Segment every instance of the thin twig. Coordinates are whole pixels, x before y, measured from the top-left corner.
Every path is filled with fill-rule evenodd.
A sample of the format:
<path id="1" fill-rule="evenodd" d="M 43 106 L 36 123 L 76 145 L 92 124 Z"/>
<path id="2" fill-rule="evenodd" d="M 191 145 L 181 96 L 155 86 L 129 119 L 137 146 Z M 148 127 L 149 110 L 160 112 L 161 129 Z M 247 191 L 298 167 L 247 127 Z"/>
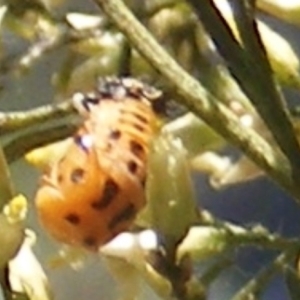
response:
<path id="1" fill-rule="evenodd" d="M 294 258 L 295 254 L 295 250 L 290 250 L 281 254 L 274 260 L 272 264 L 262 270 L 253 278 L 236 293 L 231 300 L 249 300 L 249 295 L 258 295 L 275 275 L 279 272 L 278 271 L 285 267 L 286 264 Z"/>
<path id="2" fill-rule="evenodd" d="M 224 241 L 228 244 L 230 248 L 238 246 L 249 245 L 253 245 L 257 246 L 271 249 L 284 250 L 294 248 L 292 249 L 297 249 L 300 247 L 300 243 L 299 239 L 295 238 L 288 239 L 277 234 L 272 233 L 266 228 L 260 225 L 254 226 L 248 229 L 217 218 L 204 209 L 201 214 L 201 224 L 208 226 L 212 226 L 213 228 L 218 229 L 223 236 Z"/>
<path id="3" fill-rule="evenodd" d="M 66 32 L 63 32 L 63 30 L 59 30 L 54 36 L 52 33 L 51 37 L 45 38 L 37 41 L 33 44 L 23 53 L 19 57 L 15 57 L 11 58 L 10 57 L 2 59 L 2 63 L 0 69 L 1 76 L 15 72 L 18 73 L 22 73 L 26 71 L 32 67 L 34 63 L 35 63 L 43 57 L 45 56 L 45 53 L 52 51 L 58 48 L 64 44 L 66 37 Z"/>
<path id="4" fill-rule="evenodd" d="M 103 22 L 97 27 L 93 28 L 89 30 L 77 30 L 70 27 L 67 23 L 62 21 L 58 21 L 55 23 L 56 29 L 51 32 L 50 36 L 44 36 L 39 39 L 29 46 L 21 55 L 16 57 L 12 57 L 2 58 L 1 62 L 0 71 L 0 75 L 4 76 L 5 75 L 16 72 L 17 73 L 22 73 L 30 69 L 36 63 L 41 59 L 45 57 L 45 54 L 50 53 L 64 46 L 79 42 L 83 40 L 97 36 L 100 33 L 95 29 L 103 28 L 107 25 L 104 19 Z"/>
<path id="5" fill-rule="evenodd" d="M 24 129 L 31 126 L 36 125 L 41 125 L 46 122 L 52 120 L 57 120 L 64 117 L 69 116 L 74 109 L 70 101 L 68 101 L 55 105 L 47 105 L 32 109 L 27 111 L 13 112 L 0 112 L 0 135 L 12 133 L 20 129 Z"/>

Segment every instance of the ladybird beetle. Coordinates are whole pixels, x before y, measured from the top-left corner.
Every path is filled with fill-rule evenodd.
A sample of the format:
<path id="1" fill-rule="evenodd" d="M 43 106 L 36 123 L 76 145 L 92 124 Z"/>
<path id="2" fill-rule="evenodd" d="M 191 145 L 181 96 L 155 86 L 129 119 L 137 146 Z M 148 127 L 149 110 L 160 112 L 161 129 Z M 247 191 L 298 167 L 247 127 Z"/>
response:
<path id="1" fill-rule="evenodd" d="M 51 166 L 43 175 L 40 186 L 36 195 L 36 206 L 41 223 L 50 234 L 59 241 L 71 245 L 85 248 L 94 251 L 130 226 L 136 215 L 145 203 L 145 196 L 144 187 L 146 176 L 147 159 L 150 143 L 155 130 L 156 117 L 151 103 L 162 95 L 159 91 L 133 78 L 108 78 L 99 80 L 97 87 L 92 93 L 74 95 L 74 104 L 84 117 L 83 123 L 74 135 L 65 155 Z"/>

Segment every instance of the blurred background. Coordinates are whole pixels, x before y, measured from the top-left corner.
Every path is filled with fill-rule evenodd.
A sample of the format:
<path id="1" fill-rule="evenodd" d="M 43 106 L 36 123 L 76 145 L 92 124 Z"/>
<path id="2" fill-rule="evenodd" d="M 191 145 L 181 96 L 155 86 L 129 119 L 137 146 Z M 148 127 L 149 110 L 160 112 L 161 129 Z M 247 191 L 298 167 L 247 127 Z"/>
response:
<path id="1" fill-rule="evenodd" d="M 260 223 L 273 231 L 289 237 L 299 237 L 300 231 L 300 209 L 288 195 L 265 177 L 217 191 L 211 188 L 206 177 L 198 173 L 193 173 L 194 185 L 199 203 L 218 217 L 234 223 L 250 226 Z M 57 300 L 81 300 L 85 299 L 94 300 L 98 299 L 109 300 L 117 299 L 117 290 L 113 279 L 99 258 L 91 255 L 81 270 L 75 271 L 69 267 L 53 268 L 47 267 L 49 260 L 55 255 L 59 245 L 49 238 L 37 222 L 33 203 L 30 202 L 30 215 L 28 219 L 28 227 L 33 228 L 38 236 L 38 241 L 34 248 L 35 253 L 45 268 Z M 59 49 L 48 54 L 31 68 L 28 73 L 18 77 L 6 76 L 2 78 L 3 89 L 0 95 L 0 111 L 22 110 L 53 102 L 54 94 L 52 85 L 53 75 L 61 63 L 65 54 L 64 49 Z M 265 264 L 275 258 L 275 253 L 247 247 L 235 251 L 234 255 L 238 264 L 223 272 L 213 285 L 209 293 L 209 300 L 223 300 L 227 299 Z M 38 183 L 38 172 L 21 159 L 11 165 L 12 176 L 17 190 L 27 195 L 29 200 L 33 200 Z M 295 27 L 281 23 L 270 17 L 262 16 L 265 21 L 288 39 L 296 51 L 300 54 L 300 32 Z M 264 293 L 262 300 L 277 300 L 290 299 L 280 277 L 275 277 Z M 92 1 L 68 0 L 64 5 L 59 7 L 58 13 L 63 15 L 65 11 L 70 11 L 86 13 L 95 12 L 95 7 Z M 27 45 L 9 34 L 5 34 L 4 39 L 9 48 L 12 55 L 18 55 Z M 298 93 L 288 90 L 286 95 L 292 105 L 300 104 Z M 156 299 L 154 295 L 146 290 L 145 299 Z M 228 149 L 229 153 L 237 151 L 234 149 Z"/>

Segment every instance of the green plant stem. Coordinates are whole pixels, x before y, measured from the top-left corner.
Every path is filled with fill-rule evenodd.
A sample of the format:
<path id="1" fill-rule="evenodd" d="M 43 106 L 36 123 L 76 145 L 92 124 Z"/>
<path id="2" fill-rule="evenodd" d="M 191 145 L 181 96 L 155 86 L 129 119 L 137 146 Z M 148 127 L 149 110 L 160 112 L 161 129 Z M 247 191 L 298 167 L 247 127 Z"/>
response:
<path id="1" fill-rule="evenodd" d="M 236 293 L 231 300 L 249 300 L 249 296 L 251 295 L 255 296 L 262 292 L 264 288 L 269 282 L 279 271 L 285 267 L 285 265 L 295 257 L 295 250 L 290 250 L 280 254 L 272 263 L 272 264 L 267 267 L 263 269 L 253 278 Z"/>
<path id="2" fill-rule="evenodd" d="M 284 97 L 275 81 L 261 41 L 260 41 L 258 32 L 255 21 L 253 17 L 253 9 L 246 0 L 235 0 L 231 3 L 242 42 L 242 47 L 235 39 L 228 25 L 224 21 L 211 1 L 203 0 L 202 1 L 190 0 L 189 2 L 193 5 L 198 15 L 217 46 L 220 53 L 225 59 L 228 64 L 229 69 L 264 120 L 282 151 L 286 155 L 290 162 L 294 177 L 298 178 L 300 174 L 300 148 L 294 133 L 291 119 L 286 106 Z"/>
<path id="3" fill-rule="evenodd" d="M 8 202 L 10 200 L 13 198 L 14 193 L 9 171 L 6 158 L 2 148 L 0 145 L 0 212 L 1 212 L 3 208 Z"/>
<path id="4" fill-rule="evenodd" d="M 41 125 L 47 121 L 56 120 L 70 115 L 70 114 L 74 109 L 70 101 L 66 101 L 57 105 L 47 105 L 26 111 L 18 112 L 0 112 L 0 136 L 5 134 L 9 134 L 22 129 L 22 130 L 33 125 Z"/>
<path id="5" fill-rule="evenodd" d="M 55 21 L 56 31 L 51 32 L 50 37 L 35 41 L 35 42 L 19 56 L 15 57 L 10 57 L 2 58 L 0 68 L 0 74 L 5 75 L 13 73 L 22 74 L 26 71 L 30 70 L 36 62 L 37 62 L 41 59 L 47 54 L 64 46 L 84 40 L 95 36 L 95 28 L 86 31 L 82 31 L 74 29 L 64 22 Z M 105 21 L 102 22 L 101 27 L 106 25 Z"/>
<path id="6" fill-rule="evenodd" d="M 300 247 L 300 243 L 299 239 L 295 238 L 289 239 L 283 237 L 277 234 L 272 233 L 266 228 L 260 225 L 254 226 L 248 229 L 245 228 L 226 221 L 221 220 L 212 215 L 208 210 L 202 210 L 199 219 L 202 225 L 210 226 L 218 230 L 220 230 L 220 234 L 224 234 L 224 238 L 231 247 L 246 245 L 250 245 L 250 244 L 262 247 L 266 247 L 272 249 L 282 250 L 291 249 L 297 249 Z"/>
<path id="7" fill-rule="evenodd" d="M 270 233 L 267 229 L 263 228 L 254 228 L 250 230 L 242 230 L 242 228 L 228 227 L 223 230 L 230 248 L 234 248 L 237 246 L 253 245 L 264 248 L 285 250 L 286 249 L 297 249 L 300 247 L 300 243 L 298 239 L 286 239 L 276 234 Z"/>
<path id="8" fill-rule="evenodd" d="M 133 15 L 124 4 L 122 0 L 94 0 L 115 23 L 118 27 L 128 38 L 136 48 L 151 64 L 156 69 L 166 78 L 178 93 L 182 96 L 183 104 L 200 117 L 225 138 L 230 142 L 238 147 L 243 151 L 260 167 L 299 201 L 300 197 L 300 186 L 294 181 L 288 160 L 279 153 L 257 134 L 252 130 L 241 127 L 239 122 L 232 112 L 219 101 L 204 89 L 204 87 L 180 67 L 166 52 L 146 29 Z"/>
<path id="9" fill-rule="evenodd" d="M 231 249 L 240 246 L 254 245 L 254 246 L 276 250 L 299 249 L 300 247 L 300 243 L 299 239 L 295 238 L 288 239 L 277 234 L 272 233 L 266 228 L 260 225 L 247 229 L 243 227 L 224 221 L 218 219 L 213 216 L 207 211 L 203 211 L 201 215 L 201 224 L 215 229 L 221 240 Z"/>
<path id="10" fill-rule="evenodd" d="M 6 156 L 7 162 L 10 164 L 21 158 L 23 156 L 29 151 L 36 148 L 52 143 L 67 137 L 73 134 L 78 126 L 71 124 L 66 125 L 62 125 L 40 130 L 35 130 L 20 136 L 4 145 L 3 150 Z"/>

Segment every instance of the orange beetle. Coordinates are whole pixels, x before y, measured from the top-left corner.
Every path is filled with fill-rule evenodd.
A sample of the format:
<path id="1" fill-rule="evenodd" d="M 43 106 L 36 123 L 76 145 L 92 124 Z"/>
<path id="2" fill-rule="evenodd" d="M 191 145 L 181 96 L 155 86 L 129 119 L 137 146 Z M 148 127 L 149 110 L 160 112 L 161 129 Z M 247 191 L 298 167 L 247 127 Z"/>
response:
<path id="1" fill-rule="evenodd" d="M 83 125 L 79 128 L 66 152 L 65 156 L 58 161 L 43 175 L 41 184 L 36 195 L 36 205 L 39 217 L 46 230 L 55 238 L 64 243 L 85 248 L 94 251 L 130 226 L 138 212 L 145 203 L 144 185 L 146 177 L 147 158 L 149 149 L 149 144 L 153 136 L 156 117 L 150 102 L 162 96 L 159 91 L 132 78 L 107 78 L 100 81 L 95 92 L 88 94 L 75 94 L 74 100 L 85 118 Z"/>

